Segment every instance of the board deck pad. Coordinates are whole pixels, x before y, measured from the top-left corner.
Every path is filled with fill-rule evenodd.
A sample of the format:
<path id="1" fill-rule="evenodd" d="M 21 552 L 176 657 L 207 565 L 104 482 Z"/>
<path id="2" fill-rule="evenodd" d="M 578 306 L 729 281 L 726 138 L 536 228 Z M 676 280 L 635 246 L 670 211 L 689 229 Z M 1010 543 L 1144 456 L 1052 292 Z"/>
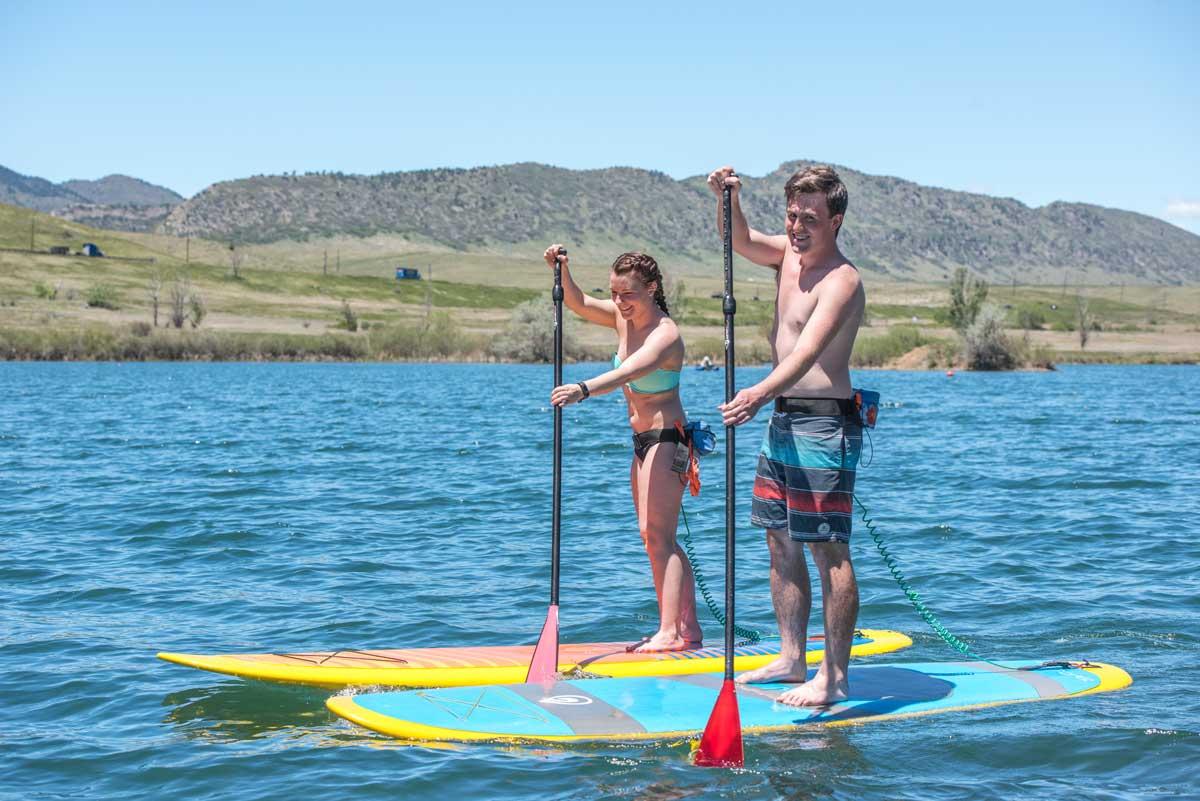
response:
<path id="1" fill-rule="evenodd" d="M 542 684 L 521 684 L 333 696 L 326 703 L 332 712 L 361 726 L 399 739 L 431 741 L 506 740 L 531 741 L 639 740 L 695 735 L 704 729 L 724 679 L 719 673 L 678 676 L 571 680 Z M 743 732 L 779 731 L 814 726 L 833 726 L 1022 702 L 1051 700 L 1121 689 L 1133 681 L 1123 669 L 1100 663 L 1049 663 L 1027 661 L 983 662 L 903 663 L 850 667 L 850 698 L 826 707 L 800 708 L 776 702 L 776 697 L 798 685 L 779 683 L 737 686 L 737 694 Z"/>
<path id="2" fill-rule="evenodd" d="M 203 655 L 161 652 L 157 657 L 167 661 L 209 671 L 261 680 L 307 684 L 331 688 L 366 686 L 441 687 L 518 683 L 525 679 L 534 645 L 461 648 L 426 648 L 259 654 Z M 673 652 L 647 653 L 627 653 L 627 642 L 561 644 L 559 651 L 559 672 L 568 673 L 578 670 L 609 677 L 631 677 L 718 672 L 724 670 L 724 646 Z M 910 637 L 895 631 L 861 629 L 856 632 L 850 655 L 860 657 L 891 652 L 912 645 Z M 778 655 L 779 640 L 768 640 L 735 648 L 735 669 L 747 671 L 768 663 Z M 807 662 L 818 663 L 824 654 L 824 638 L 814 634 L 807 642 Z"/>

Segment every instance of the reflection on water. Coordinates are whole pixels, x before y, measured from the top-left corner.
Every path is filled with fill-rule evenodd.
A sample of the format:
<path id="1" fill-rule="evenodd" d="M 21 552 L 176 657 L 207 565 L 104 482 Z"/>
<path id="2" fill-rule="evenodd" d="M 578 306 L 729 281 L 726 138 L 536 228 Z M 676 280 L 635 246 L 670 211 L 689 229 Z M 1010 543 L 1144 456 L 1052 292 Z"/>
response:
<path id="1" fill-rule="evenodd" d="M 231 680 L 215 685 L 188 689 L 168 694 L 161 701 L 166 710 L 163 721 L 177 726 L 186 737 L 217 741 L 250 740 L 289 729 L 311 730 L 316 727 L 329 725 L 334 717 L 323 705 L 329 693 L 310 688 L 253 681 Z"/>

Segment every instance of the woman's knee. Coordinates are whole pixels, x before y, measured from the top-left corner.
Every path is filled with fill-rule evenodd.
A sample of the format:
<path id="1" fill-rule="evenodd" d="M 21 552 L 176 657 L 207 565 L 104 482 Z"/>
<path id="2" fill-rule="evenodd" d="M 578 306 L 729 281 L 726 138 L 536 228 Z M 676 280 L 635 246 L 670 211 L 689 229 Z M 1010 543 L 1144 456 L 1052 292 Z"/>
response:
<path id="1" fill-rule="evenodd" d="M 644 545 L 647 551 L 672 553 L 678 549 L 675 531 L 661 526 L 648 525 L 640 527 L 640 534 Z"/>

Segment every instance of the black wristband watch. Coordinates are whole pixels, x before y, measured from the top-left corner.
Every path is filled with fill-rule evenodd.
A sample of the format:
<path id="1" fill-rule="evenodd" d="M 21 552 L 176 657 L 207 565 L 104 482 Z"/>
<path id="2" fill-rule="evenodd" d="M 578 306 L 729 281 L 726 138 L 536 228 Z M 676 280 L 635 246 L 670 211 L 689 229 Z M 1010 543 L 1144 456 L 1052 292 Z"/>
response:
<path id="1" fill-rule="evenodd" d="M 578 382 L 577 385 L 581 390 L 583 396 L 581 400 L 590 397 L 590 391 L 587 386 L 585 382 Z"/>

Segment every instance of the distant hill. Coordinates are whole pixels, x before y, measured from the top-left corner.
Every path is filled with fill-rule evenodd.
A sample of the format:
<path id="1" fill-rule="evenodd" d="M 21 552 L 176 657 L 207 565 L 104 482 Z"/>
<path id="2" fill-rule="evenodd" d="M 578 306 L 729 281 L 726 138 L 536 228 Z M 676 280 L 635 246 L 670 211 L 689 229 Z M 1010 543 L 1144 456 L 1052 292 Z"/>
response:
<path id="1" fill-rule="evenodd" d="M 171 190 L 127 175 L 113 174 L 94 181 L 82 180 L 72 180 L 64 182 L 60 185 L 94 204 L 101 205 L 155 206 L 172 205 L 182 201 L 184 197 Z"/>
<path id="2" fill-rule="evenodd" d="M 77 203 L 88 203 L 88 199 L 68 188 L 37 177 L 26 176 L 0 166 L 0 203 L 23 206 L 45 212 L 50 212 Z"/>
<path id="3" fill-rule="evenodd" d="M 56 184 L 41 178 L 23 175 L 0 166 L 0 202 L 35 209 L 88 225 L 118 230 L 147 231 L 157 228 L 165 219 L 170 210 L 184 198 L 171 190 L 132 177 L 114 174 L 94 181 L 72 180 Z"/>
<path id="4" fill-rule="evenodd" d="M 558 238 L 591 253 L 638 247 L 675 261 L 711 263 L 720 246 L 714 231 L 715 203 L 701 176 L 678 180 L 658 172 L 629 168 L 578 171 L 530 163 L 468 169 L 436 169 L 365 176 L 330 173 L 254 177 L 215 184 L 172 210 L 162 226 L 166 232 L 250 243 L 311 239 L 342 234 L 361 236 L 395 233 L 464 250 L 508 252 Z M 1200 236 L 1145 215 L 1084 204 L 1056 203 L 1033 209 L 1016 200 L 942 189 L 838 167 L 850 191 L 850 207 L 842 239 L 843 249 L 861 268 L 899 280 L 943 281 L 955 267 L 965 266 L 998 283 L 1057 283 L 1069 272 L 1073 283 L 1139 282 L 1176 284 L 1200 282 Z M 790 161 L 763 178 L 744 176 L 743 203 L 753 226 L 772 233 L 782 233 L 784 182 L 803 163 Z"/>

